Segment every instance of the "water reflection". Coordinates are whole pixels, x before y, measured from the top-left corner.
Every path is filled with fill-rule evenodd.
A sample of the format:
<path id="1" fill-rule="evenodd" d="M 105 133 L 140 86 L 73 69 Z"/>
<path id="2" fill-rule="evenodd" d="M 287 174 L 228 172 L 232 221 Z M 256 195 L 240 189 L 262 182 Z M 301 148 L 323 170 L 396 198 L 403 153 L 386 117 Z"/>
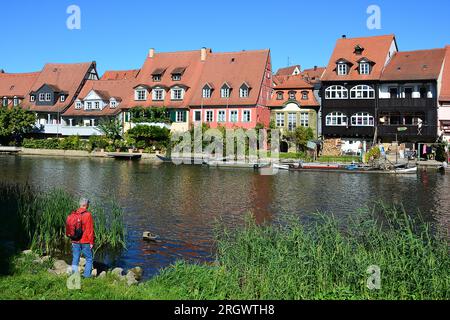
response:
<path id="1" fill-rule="evenodd" d="M 332 213 L 339 217 L 355 214 L 355 210 L 378 200 L 390 203 L 402 203 L 410 213 L 421 212 L 427 221 L 435 221 L 446 230 L 450 232 L 450 193 L 450 176 L 429 172 L 422 172 L 415 176 L 362 175 L 352 174 L 282 172 L 274 176 L 262 176 L 251 170 L 210 168 L 198 166 L 177 166 L 165 164 L 154 164 L 142 161 L 132 162 L 107 159 L 76 159 L 0 156 L 1 180 L 6 181 L 28 182 L 45 189 L 56 187 L 61 187 L 78 196 L 88 196 L 96 202 L 107 202 L 114 196 L 124 209 L 128 234 L 127 242 L 128 250 L 114 262 L 126 268 L 138 265 L 143 267 L 147 276 L 154 274 L 160 269 L 180 259 L 196 261 L 211 261 L 214 257 L 213 253 L 214 225 L 219 219 L 231 227 L 241 225 L 246 214 L 252 211 L 258 223 L 274 221 L 281 213 L 293 213 L 307 220 L 317 210 Z M 141 237 L 144 230 L 160 235 L 160 243 L 142 242 Z"/>

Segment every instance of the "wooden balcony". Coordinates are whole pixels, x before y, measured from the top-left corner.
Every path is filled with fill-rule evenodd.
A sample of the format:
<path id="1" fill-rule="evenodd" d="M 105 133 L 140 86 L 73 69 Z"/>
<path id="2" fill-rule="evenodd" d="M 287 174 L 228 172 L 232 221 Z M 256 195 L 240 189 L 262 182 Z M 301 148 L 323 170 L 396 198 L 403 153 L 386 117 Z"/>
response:
<path id="1" fill-rule="evenodd" d="M 327 137 L 334 137 L 357 138 L 369 138 L 373 137 L 375 131 L 374 127 L 366 126 L 367 127 L 361 126 L 348 126 L 350 127 L 342 126 L 330 126 L 322 125 L 322 134 Z"/>
<path id="2" fill-rule="evenodd" d="M 403 142 L 410 141 L 416 141 L 433 142 L 437 137 L 437 126 L 428 125 L 424 125 L 420 130 L 417 125 L 380 125 L 378 131 L 378 135 L 382 138 L 393 141 L 397 138 L 398 140 Z M 407 128 L 403 131 L 398 131 L 398 128 Z"/>
<path id="3" fill-rule="evenodd" d="M 432 108 L 437 108 L 436 99 L 432 98 L 394 98 L 390 99 L 379 99 L 379 110 L 396 110 L 400 109 L 405 108 L 409 110 L 416 110 Z"/>

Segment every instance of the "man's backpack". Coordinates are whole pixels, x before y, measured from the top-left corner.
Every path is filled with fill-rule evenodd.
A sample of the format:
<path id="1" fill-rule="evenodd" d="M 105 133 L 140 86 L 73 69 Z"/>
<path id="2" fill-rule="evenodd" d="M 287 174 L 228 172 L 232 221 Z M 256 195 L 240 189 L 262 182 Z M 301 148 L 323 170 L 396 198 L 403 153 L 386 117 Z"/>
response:
<path id="1" fill-rule="evenodd" d="M 66 221 L 66 236 L 70 238 L 73 241 L 80 241 L 83 235 L 82 224 L 82 213 L 78 213 L 77 211 L 73 211 L 67 218 Z"/>

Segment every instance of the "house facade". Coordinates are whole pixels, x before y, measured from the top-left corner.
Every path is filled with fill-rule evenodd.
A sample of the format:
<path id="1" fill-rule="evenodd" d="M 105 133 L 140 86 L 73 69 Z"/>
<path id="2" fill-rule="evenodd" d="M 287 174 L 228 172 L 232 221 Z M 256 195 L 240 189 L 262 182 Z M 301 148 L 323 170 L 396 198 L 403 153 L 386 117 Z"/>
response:
<path id="1" fill-rule="evenodd" d="M 403 52 L 397 52 L 384 70 L 380 79 L 378 106 L 378 137 L 384 142 L 390 142 L 395 141 L 415 143 L 422 142 L 436 142 L 438 135 L 438 92 L 445 53 L 445 49 L 434 49 Z"/>
<path id="2" fill-rule="evenodd" d="M 274 76 L 274 84 L 272 96 L 269 105 L 271 112 L 271 120 L 273 124 L 283 132 L 294 131 L 298 127 L 304 127 L 312 129 L 316 138 L 318 137 L 318 114 L 320 105 L 314 94 L 314 85 L 304 80 L 301 74 L 292 76 Z"/>
<path id="3" fill-rule="evenodd" d="M 65 135 L 61 131 L 63 125 L 62 120 L 62 114 L 72 105 L 85 84 L 87 80 L 98 80 L 95 61 L 90 63 L 66 64 L 46 64 L 36 79 L 26 99 L 22 102 L 21 106 L 36 113 L 37 115 L 37 122 L 36 124 L 38 133 L 54 135 Z"/>
<path id="4" fill-rule="evenodd" d="M 254 128 L 259 124 L 269 128 L 270 122 L 270 110 L 267 104 L 271 98 L 272 76 L 270 50 L 256 50 L 254 51 L 247 51 L 223 53 L 215 53 L 207 51 L 202 62 L 202 67 L 200 76 L 189 105 L 190 113 L 189 122 L 194 126 L 205 124 L 212 128 L 220 127 L 249 129 Z"/>
<path id="5" fill-rule="evenodd" d="M 438 82 L 440 84 L 438 116 L 438 133 L 441 138 L 446 141 L 450 143 L 450 46 L 446 46 L 446 50 L 445 57 L 442 69 L 442 74 Z"/>
<path id="6" fill-rule="evenodd" d="M 322 133 L 325 139 L 340 138 L 346 143 L 351 144 L 356 142 L 366 148 L 367 143 L 372 142 L 376 134 L 378 104 L 380 80 L 383 70 L 398 50 L 394 35 L 383 36 L 348 39 L 344 37 L 338 40 L 328 65 L 321 79 L 322 83 L 321 93 L 322 99 Z"/>
<path id="7" fill-rule="evenodd" d="M 0 102 L 2 107 L 16 107 L 21 106 L 23 102 L 27 100 L 32 87 L 39 76 L 40 72 L 26 73 L 10 73 L 0 72 Z"/>

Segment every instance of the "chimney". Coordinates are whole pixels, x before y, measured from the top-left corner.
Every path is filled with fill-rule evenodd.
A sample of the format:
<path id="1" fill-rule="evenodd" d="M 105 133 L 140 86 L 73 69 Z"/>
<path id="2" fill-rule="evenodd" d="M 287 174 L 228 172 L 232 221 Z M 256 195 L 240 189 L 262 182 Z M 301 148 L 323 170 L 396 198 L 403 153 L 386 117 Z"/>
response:
<path id="1" fill-rule="evenodd" d="M 314 66 L 314 71 L 316 71 L 318 67 L 316 66 Z"/>
<path id="2" fill-rule="evenodd" d="M 206 60 L 207 50 L 204 46 L 202 49 L 201 47 L 201 61 L 205 61 Z"/>
<path id="3" fill-rule="evenodd" d="M 155 49 L 153 48 L 152 47 L 149 51 L 149 58 L 153 58 L 155 54 Z"/>
<path id="4" fill-rule="evenodd" d="M 342 35 L 342 38 L 345 39 L 348 37 L 346 35 Z"/>
<path id="5" fill-rule="evenodd" d="M 4 69 L 0 69 L 0 73 L 5 73 Z"/>

